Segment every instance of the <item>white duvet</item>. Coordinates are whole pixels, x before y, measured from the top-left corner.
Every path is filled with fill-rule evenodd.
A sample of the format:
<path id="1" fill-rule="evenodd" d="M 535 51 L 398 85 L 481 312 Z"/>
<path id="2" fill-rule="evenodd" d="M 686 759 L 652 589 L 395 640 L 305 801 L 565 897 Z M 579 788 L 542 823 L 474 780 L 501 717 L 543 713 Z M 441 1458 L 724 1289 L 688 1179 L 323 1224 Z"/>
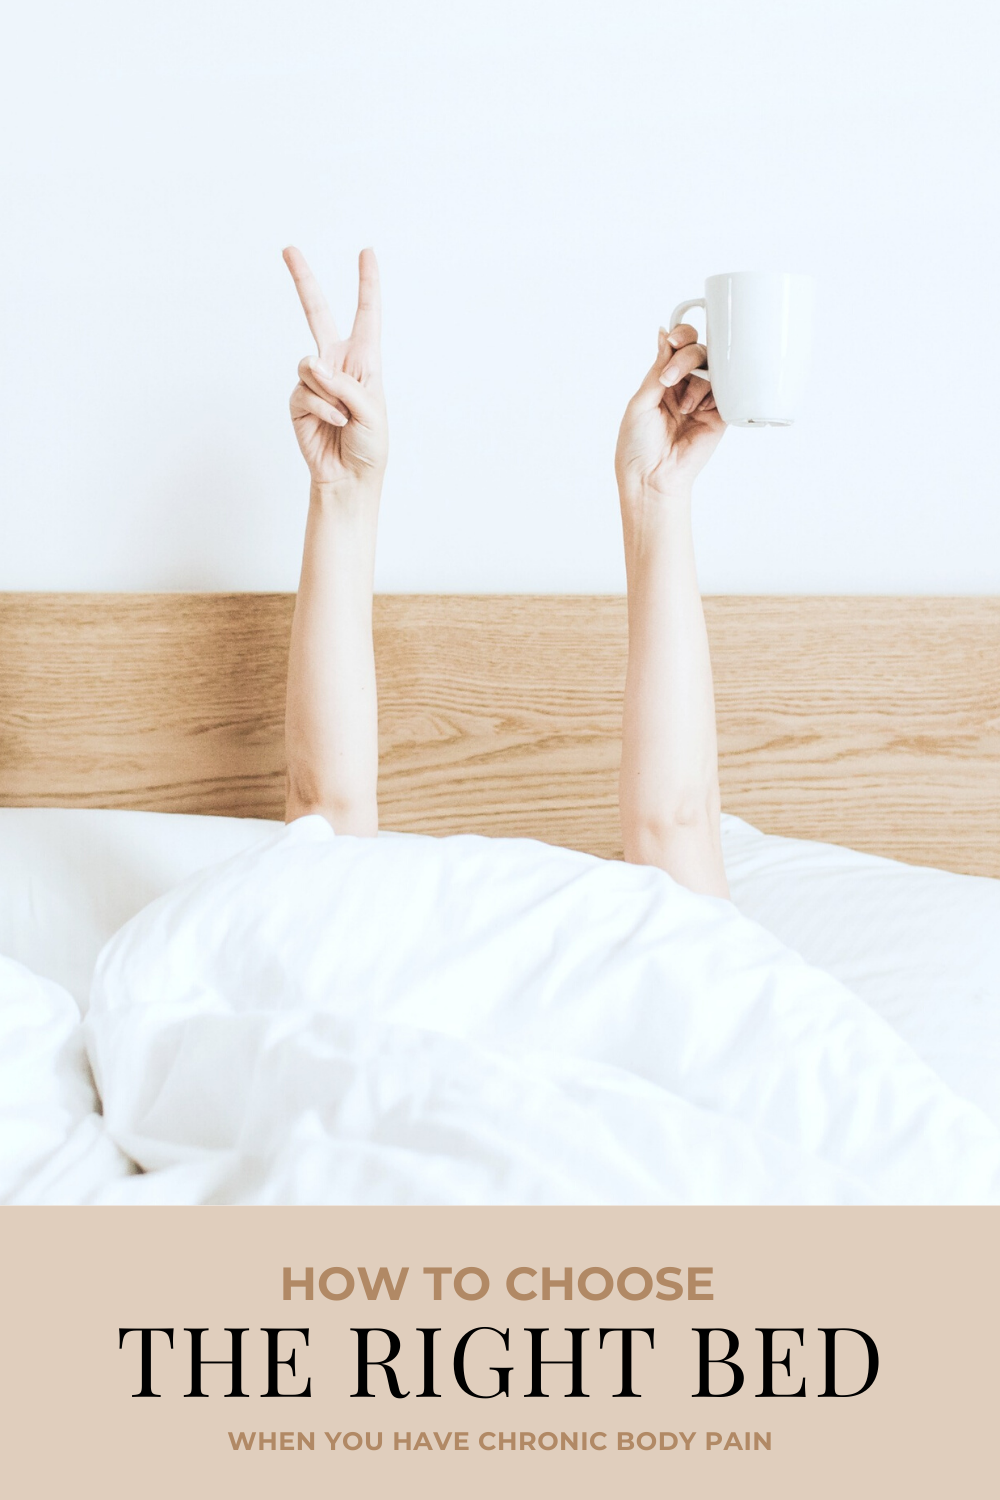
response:
<path id="1" fill-rule="evenodd" d="M 379 1203 L 991 1203 L 1000 1201 L 1000 1132 L 978 1108 L 956 1096 L 883 1019 L 830 976 L 810 966 L 728 903 L 692 895 L 662 873 L 522 840 L 337 837 L 314 816 L 180 885 L 133 918 L 104 950 L 95 974 L 86 1031 L 108 1137 L 146 1172 L 159 1201 Z"/>
<path id="2" fill-rule="evenodd" d="M 116 1147 L 104 1130 L 85 1050 L 78 1006 L 65 989 L 13 960 L 0 956 L 0 1203 L 40 1203 L 90 1200 L 134 1172 L 134 1165 Z"/>

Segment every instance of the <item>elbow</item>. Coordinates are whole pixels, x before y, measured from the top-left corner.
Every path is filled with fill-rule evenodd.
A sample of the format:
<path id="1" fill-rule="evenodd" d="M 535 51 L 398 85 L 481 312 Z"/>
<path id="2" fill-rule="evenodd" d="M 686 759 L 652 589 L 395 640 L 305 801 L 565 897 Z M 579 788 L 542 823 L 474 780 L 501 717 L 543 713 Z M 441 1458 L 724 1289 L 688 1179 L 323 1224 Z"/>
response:
<path id="1" fill-rule="evenodd" d="M 306 816 L 320 814 L 331 825 L 335 834 L 362 837 L 374 837 L 378 831 L 378 807 L 375 795 L 353 798 L 333 795 L 313 778 L 296 776 L 290 770 L 286 775 L 285 824 Z"/>
<path id="2" fill-rule="evenodd" d="M 678 818 L 651 816 L 622 821 L 624 861 L 631 863 L 654 865 L 671 872 L 673 853 L 679 844 L 689 843 L 693 839 L 709 839 L 711 832 L 711 825 L 708 819 L 685 816 Z"/>
<path id="3" fill-rule="evenodd" d="M 728 894 L 722 865 L 720 835 L 721 800 L 717 779 L 706 785 L 692 786 L 679 791 L 663 804 L 652 807 L 623 790 L 621 800 L 621 820 L 624 858 L 627 862 L 657 866 L 685 885 L 710 889 L 715 894 Z M 708 883 L 700 872 L 703 867 L 713 873 Z M 692 879 L 692 866 L 699 869 L 698 878 Z"/>

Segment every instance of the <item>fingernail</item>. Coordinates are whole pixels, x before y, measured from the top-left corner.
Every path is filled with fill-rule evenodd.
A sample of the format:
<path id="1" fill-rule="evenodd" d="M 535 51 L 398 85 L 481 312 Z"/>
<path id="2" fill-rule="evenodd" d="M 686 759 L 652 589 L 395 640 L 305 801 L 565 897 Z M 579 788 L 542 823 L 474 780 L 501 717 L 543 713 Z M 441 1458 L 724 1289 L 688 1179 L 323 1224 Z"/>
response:
<path id="1" fill-rule="evenodd" d="M 680 335 L 675 331 L 673 331 L 668 334 L 668 340 L 672 347 L 676 349 L 681 345 Z"/>
<path id="2" fill-rule="evenodd" d="M 680 373 L 677 367 L 668 366 L 661 374 L 659 378 L 661 384 L 667 387 L 673 386 L 681 378 Z"/>

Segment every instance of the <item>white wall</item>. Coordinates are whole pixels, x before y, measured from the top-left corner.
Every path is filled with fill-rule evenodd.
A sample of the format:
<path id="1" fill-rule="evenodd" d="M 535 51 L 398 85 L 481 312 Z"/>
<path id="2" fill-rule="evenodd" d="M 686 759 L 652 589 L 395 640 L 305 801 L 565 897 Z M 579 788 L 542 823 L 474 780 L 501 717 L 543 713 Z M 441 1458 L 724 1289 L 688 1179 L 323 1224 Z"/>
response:
<path id="1" fill-rule="evenodd" d="M 373 242 L 381 258 L 386 304 L 385 358 L 393 447 L 383 513 L 377 584 L 388 590 L 617 590 L 624 587 L 611 461 L 620 409 L 653 354 L 657 324 L 712 271 L 765 266 L 814 271 L 821 291 L 818 362 L 807 416 L 791 431 L 731 432 L 701 484 L 698 541 L 708 591 L 994 591 L 1000 589 L 1000 505 L 994 416 L 1000 403 L 996 65 L 1000 23 L 986 3 L 855 0 L 690 0 L 378 3 L 89 0 L 89 4 L 32 4 L 7 14 L 0 82 L 3 230 L 0 236 L 0 588 L 287 588 L 295 585 L 307 485 L 285 410 L 298 358 L 310 347 L 279 249 L 294 240 L 313 258 L 343 318 L 351 316 L 356 248 Z"/>

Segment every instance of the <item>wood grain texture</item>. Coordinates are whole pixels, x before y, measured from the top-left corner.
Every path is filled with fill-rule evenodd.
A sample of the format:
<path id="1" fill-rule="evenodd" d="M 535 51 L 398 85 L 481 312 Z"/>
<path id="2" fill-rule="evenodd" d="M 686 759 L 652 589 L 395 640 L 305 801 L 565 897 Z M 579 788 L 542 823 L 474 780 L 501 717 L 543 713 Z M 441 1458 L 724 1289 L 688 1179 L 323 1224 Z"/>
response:
<path id="1" fill-rule="evenodd" d="M 99 807 L 277 817 L 282 816 L 284 685 L 293 598 L 268 594 L 195 595 L 0 594 L 0 804 Z"/>
<path id="2" fill-rule="evenodd" d="M 709 601 L 708 616 L 717 683 L 723 806 L 770 832 L 827 840 L 906 861 L 1000 877 L 1000 598 L 838 598 L 720 598 Z"/>
<path id="3" fill-rule="evenodd" d="M 723 597 L 705 600 L 717 683 L 723 806 L 770 832 L 826 840 L 946 868 L 1000 876 L 1000 599 Z M 285 595 L 0 595 L 0 804 L 97 806 L 271 817 L 282 816 L 284 677 L 293 598 Z M 620 854 L 616 788 L 626 644 L 624 600 L 610 596 L 379 596 L 375 609 L 381 740 L 380 806 L 382 826 L 438 833 L 465 831 L 536 837 L 606 855 Z"/>

